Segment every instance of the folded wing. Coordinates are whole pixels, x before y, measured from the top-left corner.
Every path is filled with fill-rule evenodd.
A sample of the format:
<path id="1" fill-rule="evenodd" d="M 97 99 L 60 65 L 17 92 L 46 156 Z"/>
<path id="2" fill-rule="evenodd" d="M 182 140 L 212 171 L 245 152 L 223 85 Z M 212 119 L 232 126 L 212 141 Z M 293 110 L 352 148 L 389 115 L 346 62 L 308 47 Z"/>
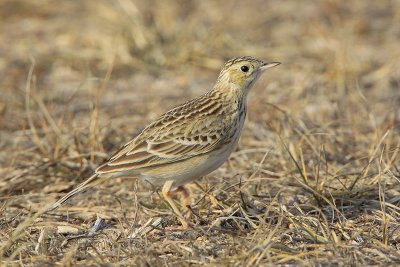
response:
<path id="1" fill-rule="evenodd" d="M 202 155 L 210 152 L 223 145 L 226 138 L 227 130 L 222 107 L 221 103 L 213 102 L 199 103 L 201 99 L 194 103 L 190 102 L 172 110 L 162 116 L 156 121 L 143 130 L 143 132 L 124 146 L 105 163 L 96 170 L 97 173 L 105 173 L 125 171 L 157 166 L 184 160 L 198 155 Z M 187 104 L 198 104 L 199 108 L 188 109 Z"/>

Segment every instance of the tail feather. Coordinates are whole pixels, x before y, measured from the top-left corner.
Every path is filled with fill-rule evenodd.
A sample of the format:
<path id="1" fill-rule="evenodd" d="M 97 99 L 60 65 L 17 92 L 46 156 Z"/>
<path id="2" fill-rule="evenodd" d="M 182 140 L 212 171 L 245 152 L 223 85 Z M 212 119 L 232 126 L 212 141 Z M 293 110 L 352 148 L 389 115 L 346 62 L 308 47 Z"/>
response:
<path id="1" fill-rule="evenodd" d="M 103 180 L 99 175 L 99 174 L 96 173 L 90 177 L 85 181 L 79 185 L 74 189 L 61 198 L 56 202 L 46 207 L 45 210 L 47 212 L 52 211 L 60 207 L 61 206 L 68 200 L 77 194 L 88 188 L 92 187 L 97 184 Z"/>

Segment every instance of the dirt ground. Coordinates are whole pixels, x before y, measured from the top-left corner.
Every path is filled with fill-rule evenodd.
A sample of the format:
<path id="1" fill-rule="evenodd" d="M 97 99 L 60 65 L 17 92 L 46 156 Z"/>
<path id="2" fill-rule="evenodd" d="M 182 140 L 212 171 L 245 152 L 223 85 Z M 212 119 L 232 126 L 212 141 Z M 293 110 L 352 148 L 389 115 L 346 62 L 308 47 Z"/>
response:
<path id="1" fill-rule="evenodd" d="M 147 266 L 219 266 L 336 265 L 343 266 L 400 264 L 400 1 L 367 1 L 299 1 L 295 0 L 279 1 L 169 1 L 141 0 L 35 1 L 1 0 L 0 6 L 0 259 L 3 265 L 40 266 L 60 265 Z M 246 55 L 283 63 L 262 76 L 250 93 L 247 119 L 238 148 L 222 167 L 190 186 L 192 197 L 192 227 L 184 229 L 158 192 L 147 189 L 135 179 L 114 179 L 80 194 L 56 211 L 46 214 L 39 212 L 45 205 L 56 200 L 90 175 L 97 166 L 150 122 L 169 109 L 211 89 L 225 60 Z"/>

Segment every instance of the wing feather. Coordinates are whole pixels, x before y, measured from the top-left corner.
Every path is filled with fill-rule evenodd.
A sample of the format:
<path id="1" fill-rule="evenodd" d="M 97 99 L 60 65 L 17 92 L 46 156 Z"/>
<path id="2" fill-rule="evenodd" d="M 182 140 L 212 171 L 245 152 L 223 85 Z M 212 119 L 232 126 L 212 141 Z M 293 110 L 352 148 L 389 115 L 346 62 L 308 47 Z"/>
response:
<path id="1" fill-rule="evenodd" d="M 147 127 L 135 138 L 129 142 L 113 155 L 109 161 L 98 167 L 96 173 L 104 173 L 146 168 L 184 160 L 199 155 L 209 153 L 223 144 L 227 134 L 229 134 L 226 119 L 227 115 L 223 108 L 223 103 L 216 101 L 211 101 L 203 96 L 195 101 L 191 101 L 164 114 L 156 121 Z"/>

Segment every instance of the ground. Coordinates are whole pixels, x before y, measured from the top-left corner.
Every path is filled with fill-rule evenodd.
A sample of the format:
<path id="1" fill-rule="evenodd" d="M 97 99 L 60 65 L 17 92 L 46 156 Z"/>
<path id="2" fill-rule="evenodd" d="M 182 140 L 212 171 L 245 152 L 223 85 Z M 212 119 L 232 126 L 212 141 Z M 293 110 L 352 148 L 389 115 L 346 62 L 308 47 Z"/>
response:
<path id="1" fill-rule="evenodd" d="M 400 263 L 400 136 L 400 1 L 295 1 L 153 1 L 126 0 L 114 1 L 32 1 L 2 0 L 0 6 L 0 258 L 4 265 L 139 265 L 143 266 L 178 265 L 234 266 L 279 265 L 380 265 Z M 184 229 L 158 192 L 144 187 L 134 179 L 114 179 L 81 194 L 56 211 L 46 214 L 39 212 L 45 205 L 54 201 L 92 174 L 95 167 L 136 134 L 147 124 L 169 109 L 211 89 L 225 60 L 243 55 L 283 62 L 280 66 L 266 72 L 250 93 L 247 119 L 238 148 L 221 168 L 191 185 L 192 228 Z"/>

